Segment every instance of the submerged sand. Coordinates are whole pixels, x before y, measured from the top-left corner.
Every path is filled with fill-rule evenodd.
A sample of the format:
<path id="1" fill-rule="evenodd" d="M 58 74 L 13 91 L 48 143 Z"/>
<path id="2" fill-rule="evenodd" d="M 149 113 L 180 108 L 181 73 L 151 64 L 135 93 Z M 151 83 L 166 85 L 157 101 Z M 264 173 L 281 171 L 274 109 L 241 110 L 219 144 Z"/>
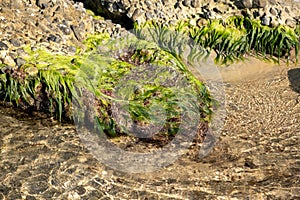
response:
<path id="1" fill-rule="evenodd" d="M 296 199 L 300 198 L 300 95 L 300 65 L 276 65 L 253 59 L 243 64 L 239 63 L 225 68 L 220 68 L 225 87 L 226 97 L 226 109 L 227 113 L 221 135 L 217 144 L 208 156 L 200 160 L 191 160 L 185 157 L 181 158 L 170 166 L 156 172 L 140 174 L 128 174 L 115 171 L 101 165 L 83 145 L 73 125 L 61 125 L 50 119 L 34 118 L 13 109 L 0 108 L 0 199 Z"/>

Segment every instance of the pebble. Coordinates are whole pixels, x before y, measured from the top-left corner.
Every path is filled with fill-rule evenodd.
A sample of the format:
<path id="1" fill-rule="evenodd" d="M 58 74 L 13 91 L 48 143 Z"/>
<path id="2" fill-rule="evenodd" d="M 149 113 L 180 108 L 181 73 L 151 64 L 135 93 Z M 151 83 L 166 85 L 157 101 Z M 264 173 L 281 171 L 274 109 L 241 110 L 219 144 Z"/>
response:
<path id="1" fill-rule="evenodd" d="M 265 15 L 261 18 L 261 23 L 262 25 L 269 26 L 270 24 L 271 18 L 269 16 Z"/>
<path id="2" fill-rule="evenodd" d="M 26 61 L 22 58 L 16 58 L 15 60 L 16 66 L 20 67 L 26 63 Z"/>
<path id="3" fill-rule="evenodd" d="M 26 73 L 31 76 L 36 76 L 34 75 L 38 74 L 38 69 L 36 67 L 32 66 L 28 67 L 25 69 L 25 71 Z"/>
<path id="4" fill-rule="evenodd" d="M 13 38 L 9 40 L 12 45 L 16 47 L 20 47 L 21 46 L 19 40 L 14 38 Z"/>
<path id="5" fill-rule="evenodd" d="M 49 41 L 56 42 L 57 43 L 61 42 L 61 38 L 59 38 L 59 37 L 52 34 L 51 33 L 47 39 Z"/>
<path id="6" fill-rule="evenodd" d="M 193 6 L 191 7 L 197 8 L 201 6 L 201 1 L 199 0 L 192 0 L 191 5 Z"/>
<path id="7" fill-rule="evenodd" d="M 183 5 L 188 7 L 191 6 L 191 1 L 189 0 L 184 0 L 183 3 Z"/>
<path id="8" fill-rule="evenodd" d="M 74 46 L 68 46 L 68 49 L 67 47 L 68 52 L 72 53 L 72 54 L 76 53 L 76 47 Z"/>
<path id="9" fill-rule="evenodd" d="M 48 6 L 47 2 L 48 4 L 48 1 L 46 0 L 36 0 L 36 5 L 43 9 L 47 8 Z"/>
<path id="10" fill-rule="evenodd" d="M 0 50 L 8 50 L 8 46 L 3 42 L 0 41 Z"/>
<path id="11" fill-rule="evenodd" d="M 79 42 L 80 40 L 81 42 L 82 38 L 78 29 L 79 28 L 73 25 L 70 26 L 70 27 L 74 34 L 74 35 Z"/>
<path id="12" fill-rule="evenodd" d="M 296 26 L 296 22 L 294 20 L 290 19 L 286 19 L 285 22 L 286 25 L 292 28 L 295 28 Z"/>
<path id="13" fill-rule="evenodd" d="M 277 16 L 277 10 L 273 7 L 270 8 L 270 13 L 275 16 Z"/>

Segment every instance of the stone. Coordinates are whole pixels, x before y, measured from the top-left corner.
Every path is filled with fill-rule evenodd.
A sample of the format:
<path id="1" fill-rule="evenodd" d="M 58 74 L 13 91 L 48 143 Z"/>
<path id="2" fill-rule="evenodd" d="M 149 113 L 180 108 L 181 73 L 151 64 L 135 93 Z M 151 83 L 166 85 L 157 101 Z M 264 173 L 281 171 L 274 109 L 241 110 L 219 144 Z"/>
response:
<path id="1" fill-rule="evenodd" d="M 199 27 L 206 26 L 208 23 L 208 21 L 202 18 L 200 18 L 197 22 L 197 24 Z"/>
<path id="2" fill-rule="evenodd" d="M 170 4 L 172 0 L 162 0 L 163 5 L 170 5 Z"/>
<path id="3" fill-rule="evenodd" d="M 7 55 L 4 59 L 4 61 L 3 59 L 4 63 L 13 67 L 17 65 L 16 64 L 14 60 L 11 56 Z"/>
<path id="4" fill-rule="evenodd" d="M 268 0 L 253 0 L 252 4 L 252 8 L 265 8 L 267 6 Z"/>
<path id="5" fill-rule="evenodd" d="M 18 58 L 20 57 L 17 58 L 14 60 L 16 64 L 16 66 L 20 67 L 26 63 L 26 61 L 22 58 Z"/>
<path id="6" fill-rule="evenodd" d="M 8 48 L 8 47 L 5 43 L 0 41 L 0 50 L 7 50 Z"/>
<path id="7" fill-rule="evenodd" d="M 33 76 L 37 75 L 38 74 L 38 70 L 35 66 L 31 66 L 29 67 L 28 67 L 24 70 L 28 75 Z"/>
<path id="8" fill-rule="evenodd" d="M 70 27 L 74 34 L 75 38 L 79 41 L 83 40 L 82 39 L 82 37 L 79 31 L 77 26 L 71 25 Z"/>
<path id="9" fill-rule="evenodd" d="M 61 31 L 66 35 L 70 35 L 71 33 L 71 31 L 69 27 L 63 24 L 59 24 L 58 26 Z"/>
<path id="10" fill-rule="evenodd" d="M 41 8 L 44 9 L 48 7 L 48 1 L 46 0 L 36 0 L 36 5 Z"/>
<path id="11" fill-rule="evenodd" d="M 296 26 L 296 24 L 295 20 L 293 20 L 289 18 L 285 20 L 285 24 L 290 27 L 293 28 L 297 27 Z"/>
<path id="12" fill-rule="evenodd" d="M 272 19 L 270 25 L 271 27 L 275 27 L 279 25 L 281 23 L 277 22 L 279 21 L 273 18 Z"/>
<path id="13" fill-rule="evenodd" d="M 26 200 L 35 200 L 37 199 L 33 196 L 30 195 L 26 196 Z"/>
<path id="14" fill-rule="evenodd" d="M 261 24 L 267 26 L 269 26 L 271 21 L 271 18 L 269 16 L 265 15 L 261 18 Z"/>
<path id="15" fill-rule="evenodd" d="M 276 5 L 277 3 L 277 1 L 275 0 L 268 0 L 269 4 L 272 5 Z"/>
<path id="16" fill-rule="evenodd" d="M 68 52 L 72 53 L 70 54 L 75 54 L 77 49 L 76 48 L 75 46 L 69 46 L 68 48 Z"/>
<path id="17" fill-rule="evenodd" d="M 141 9 L 137 9 L 133 12 L 132 17 L 133 21 L 137 21 L 143 13 Z"/>
<path id="18" fill-rule="evenodd" d="M 190 7 L 191 5 L 191 0 L 184 0 L 182 4 L 185 6 Z"/>
<path id="19" fill-rule="evenodd" d="M 21 46 L 19 40 L 14 38 L 11 38 L 9 41 L 12 45 L 16 47 L 20 47 Z"/>
<path id="20" fill-rule="evenodd" d="M 11 8 L 14 9 L 20 9 L 24 8 L 24 2 L 21 0 L 15 0 L 11 1 Z"/>
<path id="21" fill-rule="evenodd" d="M 47 39 L 49 41 L 56 42 L 57 43 L 61 42 L 61 38 L 52 34 L 51 33 Z"/>
<path id="22" fill-rule="evenodd" d="M 189 22 L 190 25 L 195 26 L 197 25 L 197 23 L 195 19 L 191 19 Z"/>
<path id="23" fill-rule="evenodd" d="M 273 7 L 271 7 L 269 11 L 270 13 L 271 14 L 275 16 L 277 16 L 278 12 L 277 14 L 277 9 Z"/>
<path id="24" fill-rule="evenodd" d="M 252 0 L 241 0 L 239 1 L 235 1 L 235 6 L 236 4 L 237 8 L 242 9 L 248 8 L 252 8 Z"/>
<path id="25" fill-rule="evenodd" d="M 192 0 L 191 5 L 192 7 L 197 8 L 201 6 L 201 1 L 199 0 Z"/>
<path id="26" fill-rule="evenodd" d="M 153 19 L 153 14 L 152 16 L 151 12 L 147 11 L 149 12 L 146 12 L 145 17 L 146 15 L 147 20 L 149 20 Z"/>

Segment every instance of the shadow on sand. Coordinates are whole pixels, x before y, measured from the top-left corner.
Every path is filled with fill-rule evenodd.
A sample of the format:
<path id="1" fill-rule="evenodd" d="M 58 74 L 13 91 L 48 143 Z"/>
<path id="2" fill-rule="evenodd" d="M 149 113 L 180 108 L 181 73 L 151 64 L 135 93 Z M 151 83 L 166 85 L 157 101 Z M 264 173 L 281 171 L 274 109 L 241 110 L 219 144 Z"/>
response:
<path id="1" fill-rule="evenodd" d="M 292 69 L 288 71 L 288 78 L 290 82 L 290 86 L 295 92 L 300 93 L 300 68 L 295 68 L 297 69 Z"/>

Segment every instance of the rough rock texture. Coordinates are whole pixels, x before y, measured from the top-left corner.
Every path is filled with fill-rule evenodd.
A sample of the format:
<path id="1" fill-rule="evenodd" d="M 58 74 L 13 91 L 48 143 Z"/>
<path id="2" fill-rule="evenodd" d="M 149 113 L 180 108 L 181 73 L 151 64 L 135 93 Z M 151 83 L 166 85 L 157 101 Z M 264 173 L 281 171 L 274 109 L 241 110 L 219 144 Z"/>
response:
<path id="1" fill-rule="evenodd" d="M 67 0 L 39 0 L 35 1 L 25 0 L 19 0 L 11 1 L 5 0 L 0 2 L 0 64 L 5 64 L 13 67 L 21 65 L 22 61 L 17 58 L 27 56 L 23 50 L 24 46 L 29 45 L 34 49 L 41 47 L 49 50 L 54 53 L 66 54 L 71 55 L 75 53 L 76 47 L 83 48 L 82 41 L 85 39 L 86 35 L 96 32 L 105 32 L 113 34 L 121 29 L 120 25 L 114 24 L 109 20 L 98 19 L 94 19 L 91 15 L 87 13 L 82 3 L 77 3 Z"/>
<path id="2" fill-rule="evenodd" d="M 299 21 L 300 11 L 300 5 L 288 4 L 280 0 L 213 0 L 205 0 L 201 1 L 197 0 L 162 0 L 158 1 L 154 0 L 141 1 L 117 0 L 77 0 L 82 2 L 91 9 L 103 16 L 116 19 L 121 20 L 123 24 L 130 24 L 133 20 L 141 23 L 147 20 L 155 20 L 164 23 L 173 23 L 179 20 L 206 18 L 211 19 L 220 19 L 232 15 L 245 15 L 246 12 L 249 17 L 266 21 L 265 16 L 270 20 L 264 24 L 268 25 L 287 24 L 292 27 Z M 269 10 L 274 10 L 271 14 Z"/>
<path id="3" fill-rule="evenodd" d="M 134 22 L 144 22 L 147 20 L 155 20 L 165 23 L 175 23 L 179 20 L 190 20 L 191 24 L 201 23 L 201 18 L 212 19 L 219 19 L 231 15 L 244 15 L 254 19 L 262 20 L 262 24 L 269 26 L 274 26 L 278 24 L 286 24 L 292 27 L 299 23 L 300 17 L 299 5 L 292 3 L 288 4 L 277 1 L 257 0 L 235 0 L 231 1 L 225 0 L 206 0 L 202 1 L 196 0 L 160 0 L 135 1 L 123 0 L 119 1 L 111 0 L 78 0 L 78 2 L 58 0 L 2 0 L 0 3 L 0 64 L 4 64 L 13 67 L 22 65 L 22 59 L 26 54 L 23 49 L 25 45 L 29 45 L 35 49 L 41 47 L 45 48 L 55 53 L 66 54 L 74 54 L 77 47 L 84 49 L 82 42 L 88 33 L 101 32 L 106 32 L 112 35 L 119 36 L 125 29 L 131 29 Z M 96 13 L 104 17 L 105 19 L 96 18 L 87 12 L 86 7 L 92 10 Z"/>

